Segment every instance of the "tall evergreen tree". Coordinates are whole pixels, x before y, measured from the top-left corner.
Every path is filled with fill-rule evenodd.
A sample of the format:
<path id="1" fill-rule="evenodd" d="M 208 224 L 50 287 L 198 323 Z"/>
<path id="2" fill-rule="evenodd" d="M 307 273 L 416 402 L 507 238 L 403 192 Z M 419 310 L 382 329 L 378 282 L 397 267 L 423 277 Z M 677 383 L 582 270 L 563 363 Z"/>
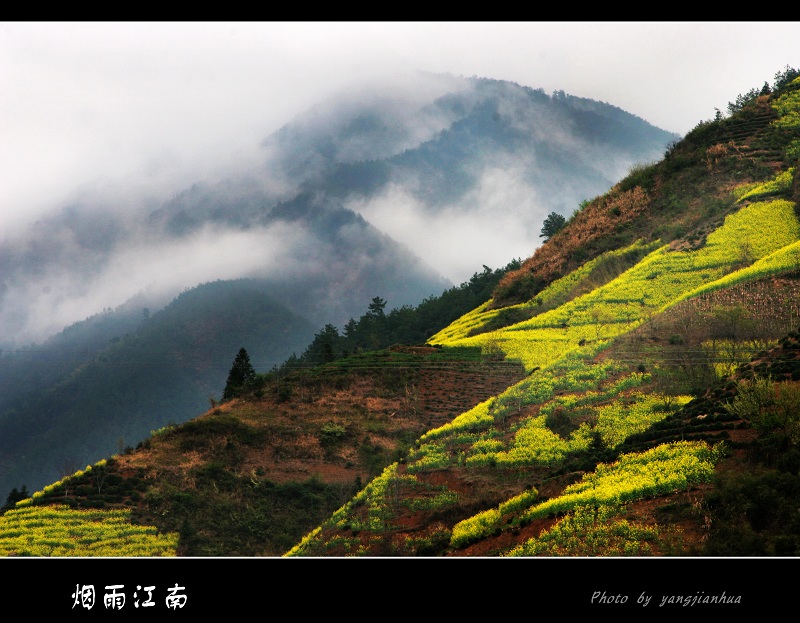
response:
<path id="1" fill-rule="evenodd" d="M 385 314 L 384 310 L 386 306 L 387 301 L 376 295 L 372 300 L 368 307 L 367 315 L 372 318 L 377 319 L 384 318 Z"/>
<path id="2" fill-rule="evenodd" d="M 226 386 L 223 393 L 223 400 L 229 400 L 237 395 L 250 383 L 255 380 L 256 376 L 255 370 L 251 364 L 247 351 L 242 346 L 236 356 L 228 376 Z"/>
<path id="3" fill-rule="evenodd" d="M 544 220 L 540 236 L 546 240 L 548 240 L 564 226 L 566 222 L 565 217 L 555 212 L 551 212 Z"/>

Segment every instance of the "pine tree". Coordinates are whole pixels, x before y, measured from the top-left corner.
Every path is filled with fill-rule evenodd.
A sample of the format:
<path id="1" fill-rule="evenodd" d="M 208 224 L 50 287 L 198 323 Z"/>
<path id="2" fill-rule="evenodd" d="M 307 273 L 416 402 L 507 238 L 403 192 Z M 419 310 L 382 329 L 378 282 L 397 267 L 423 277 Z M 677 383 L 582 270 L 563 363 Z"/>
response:
<path id="1" fill-rule="evenodd" d="M 229 373 L 223 395 L 223 400 L 228 400 L 238 395 L 246 386 L 254 381 L 256 377 L 256 373 L 250 361 L 247 351 L 242 347 L 237 354 Z"/>
<path id="2" fill-rule="evenodd" d="M 542 229 L 539 237 L 545 238 L 545 240 L 549 240 L 553 235 L 563 228 L 566 222 L 565 217 L 555 212 L 551 212 L 544 220 Z"/>
<path id="3" fill-rule="evenodd" d="M 381 319 L 385 317 L 385 312 L 384 312 L 387 302 L 379 296 L 375 296 L 372 300 L 368 307 L 368 311 L 366 315 L 374 319 Z"/>

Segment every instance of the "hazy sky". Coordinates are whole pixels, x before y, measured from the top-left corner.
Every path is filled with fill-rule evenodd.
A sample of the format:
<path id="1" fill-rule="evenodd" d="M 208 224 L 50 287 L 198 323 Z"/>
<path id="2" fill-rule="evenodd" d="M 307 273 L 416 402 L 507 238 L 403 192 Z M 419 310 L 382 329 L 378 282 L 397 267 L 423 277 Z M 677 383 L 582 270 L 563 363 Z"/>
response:
<path id="1" fill-rule="evenodd" d="M 800 22 L 420 22 L 90 22 L 0 23 L 0 235 L 12 233 L 15 222 L 28 221 L 86 184 L 131 187 L 138 195 L 195 179 L 198 171 L 221 174 L 256 154 L 258 142 L 293 117 L 338 89 L 372 79 L 398 80 L 403 72 L 421 70 L 508 80 L 549 93 L 556 90 L 611 103 L 663 129 L 684 134 L 741 94 L 768 81 L 785 66 L 800 67 Z"/>

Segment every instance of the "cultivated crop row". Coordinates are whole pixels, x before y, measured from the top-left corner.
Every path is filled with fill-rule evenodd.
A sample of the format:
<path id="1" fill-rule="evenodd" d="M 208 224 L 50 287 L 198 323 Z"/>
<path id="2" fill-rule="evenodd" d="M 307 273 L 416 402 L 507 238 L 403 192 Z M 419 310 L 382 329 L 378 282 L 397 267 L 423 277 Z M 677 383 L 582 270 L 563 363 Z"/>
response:
<path id="1" fill-rule="evenodd" d="M 178 543 L 178 533 L 159 534 L 154 527 L 131 524 L 129 510 L 73 509 L 65 505 L 42 505 L 38 506 L 24 506 L 10 510 L 0 517 L 0 555 L 57 557 L 62 556 L 100 557 L 105 556 L 175 556 Z"/>
<path id="2" fill-rule="evenodd" d="M 588 474 L 579 482 L 567 487 L 561 495 L 532 505 L 516 515 L 511 524 L 516 525 L 528 523 L 534 519 L 573 512 L 577 509 L 602 506 L 617 509 L 629 502 L 646 497 L 655 497 L 710 480 L 723 448 L 711 448 L 704 442 L 690 442 L 684 441 L 661 445 L 646 452 L 625 454 L 616 462 L 609 464 L 599 464 L 594 472 Z M 492 534 L 501 526 L 506 513 L 499 508 L 484 511 L 458 523 L 452 528 L 451 546 L 459 547 Z"/>

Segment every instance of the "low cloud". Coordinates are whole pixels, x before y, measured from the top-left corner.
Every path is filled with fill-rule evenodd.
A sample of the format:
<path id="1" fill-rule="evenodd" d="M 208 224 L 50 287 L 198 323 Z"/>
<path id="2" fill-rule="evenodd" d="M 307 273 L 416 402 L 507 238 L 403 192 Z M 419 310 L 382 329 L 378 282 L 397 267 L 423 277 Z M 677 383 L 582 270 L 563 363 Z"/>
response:
<path id="1" fill-rule="evenodd" d="M 3 328 L 0 343 L 6 347 L 40 341 L 62 329 L 67 325 L 107 308 L 114 309 L 140 293 L 155 304 L 164 304 L 185 289 L 209 281 L 268 275 L 272 272 L 279 273 L 285 265 L 285 258 L 296 248 L 305 244 L 306 237 L 295 224 L 279 223 L 267 228 L 255 228 L 243 231 L 206 225 L 190 235 L 179 239 L 135 238 L 122 242 L 105 256 L 102 264 L 87 262 L 81 267 L 50 263 L 27 275 L 5 284 L 0 311 L 0 324 Z"/>
<path id="2" fill-rule="evenodd" d="M 524 259 L 531 255 L 537 246 L 542 223 L 548 212 L 546 205 L 539 197 L 537 191 L 525 181 L 524 168 L 509 167 L 485 169 L 476 186 L 456 204 L 447 206 L 433 213 L 408 190 L 399 185 L 394 185 L 379 197 L 368 201 L 353 201 L 349 207 L 433 266 L 444 276 L 455 284 L 461 284 L 486 265 L 493 269 L 505 267 L 513 259 Z"/>

